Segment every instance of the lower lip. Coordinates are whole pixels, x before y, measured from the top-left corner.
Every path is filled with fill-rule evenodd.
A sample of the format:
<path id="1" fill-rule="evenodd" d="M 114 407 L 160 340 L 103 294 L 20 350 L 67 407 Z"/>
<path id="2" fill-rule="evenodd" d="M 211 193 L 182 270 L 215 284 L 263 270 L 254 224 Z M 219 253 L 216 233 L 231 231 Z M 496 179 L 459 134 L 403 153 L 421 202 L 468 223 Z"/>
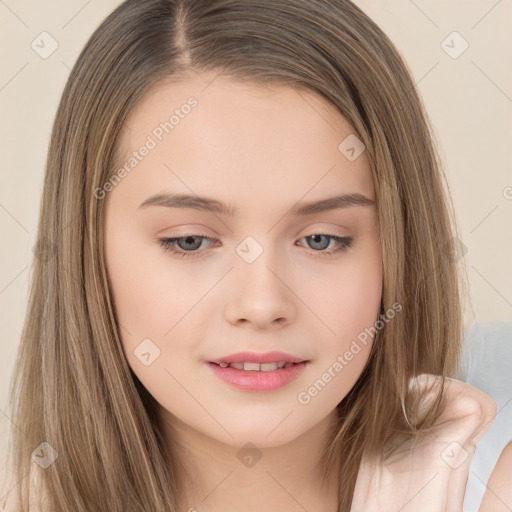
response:
<path id="1" fill-rule="evenodd" d="M 206 363 L 218 377 L 225 382 L 239 389 L 246 391 L 263 392 L 276 390 L 284 386 L 298 377 L 304 370 L 309 361 L 305 361 L 286 368 L 265 372 L 261 371 L 241 370 L 230 367 L 222 367 L 214 363 L 208 362 Z"/>

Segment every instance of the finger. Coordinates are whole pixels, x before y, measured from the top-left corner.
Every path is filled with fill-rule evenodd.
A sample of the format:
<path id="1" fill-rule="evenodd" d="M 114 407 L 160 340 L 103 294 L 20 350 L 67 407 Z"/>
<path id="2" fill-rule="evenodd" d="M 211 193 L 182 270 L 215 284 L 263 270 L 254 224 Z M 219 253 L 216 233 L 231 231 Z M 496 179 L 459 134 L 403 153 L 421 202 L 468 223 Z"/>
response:
<path id="1" fill-rule="evenodd" d="M 477 444 L 494 421 L 497 407 L 494 400 L 482 391 L 462 381 L 446 377 L 443 391 L 441 376 L 429 374 L 422 374 L 410 380 L 409 392 L 406 402 L 412 411 L 410 418 L 416 423 L 425 416 L 432 407 L 442 391 L 445 402 L 445 406 L 435 424 L 436 427 L 447 426 L 445 433 L 450 434 L 450 424 L 454 424 L 457 429 L 461 426 L 465 426 L 468 430 L 468 437 L 474 437 Z M 461 424 L 457 424 L 458 420 L 464 420 Z"/>
<path id="2" fill-rule="evenodd" d="M 496 416 L 497 406 L 493 399 L 483 392 L 472 386 L 454 379 L 450 379 L 447 393 L 449 397 L 446 407 L 436 431 L 440 439 L 448 443 L 441 453 L 441 458 L 451 469 L 449 476 L 449 491 L 447 495 L 446 512 L 461 512 L 465 496 L 470 465 L 476 450 L 476 446 L 491 426 Z"/>
<path id="3" fill-rule="evenodd" d="M 461 445 L 466 446 L 470 443 L 475 446 L 483 437 L 492 425 L 496 416 L 497 406 L 494 400 L 484 392 L 464 382 L 449 378 L 445 392 L 446 400 L 445 408 L 436 422 L 435 427 L 436 434 L 441 438 L 450 441 L 458 441 Z"/>

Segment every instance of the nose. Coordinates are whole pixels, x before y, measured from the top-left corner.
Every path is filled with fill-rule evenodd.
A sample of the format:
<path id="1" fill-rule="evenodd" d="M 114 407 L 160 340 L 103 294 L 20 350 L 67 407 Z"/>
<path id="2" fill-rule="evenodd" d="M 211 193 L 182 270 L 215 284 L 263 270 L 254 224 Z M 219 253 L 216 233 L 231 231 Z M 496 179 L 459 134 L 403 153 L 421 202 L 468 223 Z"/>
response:
<path id="1" fill-rule="evenodd" d="M 292 321 L 296 312 L 296 298 L 289 285 L 290 277 L 286 272 L 270 267 L 277 267 L 271 263 L 269 258 L 265 258 L 263 253 L 257 260 L 249 264 L 243 261 L 238 263 L 231 276 L 229 299 L 226 305 L 225 314 L 226 320 L 233 324 L 250 324 L 259 329 L 263 329 L 273 326 L 282 326 Z"/>

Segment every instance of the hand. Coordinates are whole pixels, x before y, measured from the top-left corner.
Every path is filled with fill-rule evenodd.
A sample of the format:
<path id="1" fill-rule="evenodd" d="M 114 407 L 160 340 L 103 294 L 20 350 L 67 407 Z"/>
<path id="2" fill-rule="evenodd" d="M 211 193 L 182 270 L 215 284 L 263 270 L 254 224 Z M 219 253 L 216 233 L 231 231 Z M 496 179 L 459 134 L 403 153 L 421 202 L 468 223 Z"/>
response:
<path id="1" fill-rule="evenodd" d="M 497 405 L 492 398 L 476 388 L 456 379 L 445 378 L 446 408 L 424 439 L 416 442 L 404 441 L 384 461 L 363 457 L 357 478 L 351 512 L 462 512 L 465 492 L 470 466 L 477 444 L 491 426 L 496 416 Z M 428 374 L 421 374 L 412 388 L 412 397 L 425 393 L 414 418 L 421 417 L 439 390 L 441 377 Z"/>

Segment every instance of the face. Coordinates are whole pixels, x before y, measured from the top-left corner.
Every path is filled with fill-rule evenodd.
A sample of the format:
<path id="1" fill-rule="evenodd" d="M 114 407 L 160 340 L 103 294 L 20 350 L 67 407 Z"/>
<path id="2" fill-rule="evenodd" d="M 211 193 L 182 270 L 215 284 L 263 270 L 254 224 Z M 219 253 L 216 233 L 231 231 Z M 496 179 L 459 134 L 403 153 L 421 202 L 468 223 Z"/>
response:
<path id="1" fill-rule="evenodd" d="M 224 443 L 239 447 L 249 440 L 261 448 L 290 442 L 329 416 L 354 385 L 367 362 L 373 339 L 364 333 L 377 322 L 382 292 L 381 253 L 374 186 L 366 153 L 360 153 L 351 125 L 332 105 L 313 93 L 282 86 L 266 88 L 201 74 L 179 83 L 157 86 L 132 112 L 124 126 L 120 142 L 123 159 L 115 170 L 119 178 L 103 185 L 96 197 L 106 202 L 105 245 L 106 262 L 126 358 L 137 377 L 161 406 L 161 413 L 168 424 L 185 426 Z M 257 373 L 249 369 L 226 369 L 238 379 L 238 384 L 224 380 L 229 373 L 211 362 L 245 351 L 261 354 L 278 351 L 308 362 L 291 368 Z M 330 198 L 351 194 L 367 197 L 363 203 L 331 202 L 336 208 L 304 207 Z M 191 195 L 195 200 L 181 205 L 165 195 Z M 209 209 L 197 197 L 215 200 Z"/>

